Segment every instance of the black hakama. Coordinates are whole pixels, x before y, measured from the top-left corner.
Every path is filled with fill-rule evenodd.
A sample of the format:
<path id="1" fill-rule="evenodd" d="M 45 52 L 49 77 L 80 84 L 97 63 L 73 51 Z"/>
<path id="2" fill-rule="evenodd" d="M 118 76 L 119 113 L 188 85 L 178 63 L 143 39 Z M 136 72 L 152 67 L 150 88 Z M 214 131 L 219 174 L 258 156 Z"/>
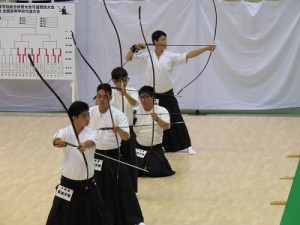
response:
<path id="1" fill-rule="evenodd" d="M 137 160 L 135 148 L 135 141 L 136 143 L 135 133 L 133 132 L 133 128 L 134 127 L 130 126 L 130 138 L 126 141 L 121 140 L 121 148 L 120 148 L 124 161 L 132 165 L 137 166 Z M 128 169 L 130 173 L 130 176 L 136 193 L 137 191 L 138 193 L 138 172 L 136 168 L 130 167 Z"/>
<path id="2" fill-rule="evenodd" d="M 102 195 L 107 208 L 108 212 L 112 219 L 114 225 L 132 225 L 137 224 L 144 221 L 141 209 L 131 180 L 129 171 L 127 166 L 118 162 L 111 160 L 105 158 L 99 155 L 95 154 L 95 159 L 102 159 L 103 161 L 101 171 L 95 171 L 95 175 L 96 183 L 100 186 Z M 97 148 L 96 152 L 109 157 L 119 160 L 119 154 L 118 149 L 110 150 L 98 150 Z M 122 156 L 120 159 L 122 160 Z"/>
<path id="3" fill-rule="evenodd" d="M 161 144 L 153 146 L 151 149 L 151 147 L 143 146 L 137 143 L 136 144 L 137 149 L 140 149 L 146 151 L 145 155 L 142 157 L 137 157 L 138 159 L 138 165 L 140 168 L 144 168 L 150 172 L 139 171 L 139 176 L 157 177 L 161 177 L 170 176 L 175 174 L 175 171 L 173 171 L 166 157 L 165 157 L 163 149 Z"/>
<path id="4" fill-rule="evenodd" d="M 78 181 L 72 180 L 61 176 L 61 181 L 60 185 L 74 191 L 70 201 L 61 198 L 56 196 L 54 197 L 53 204 L 48 217 L 46 225 L 112 225 L 111 219 L 107 212 L 100 190 L 96 185 L 94 178 L 90 178 L 89 180 Z"/>
<path id="5" fill-rule="evenodd" d="M 177 99 L 174 97 L 174 93 L 172 88 L 171 90 L 165 93 L 157 93 L 155 94 L 155 98 L 159 99 L 159 105 L 167 109 L 170 114 L 170 121 L 171 125 L 170 129 L 165 130 L 163 136 L 163 146 L 166 152 L 176 152 L 187 148 L 191 146 L 191 142 L 187 127 L 186 126 L 183 119 L 182 115 L 180 114 L 180 110 Z M 182 122 L 184 123 L 176 124 L 176 123 L 178 122 Z"/>

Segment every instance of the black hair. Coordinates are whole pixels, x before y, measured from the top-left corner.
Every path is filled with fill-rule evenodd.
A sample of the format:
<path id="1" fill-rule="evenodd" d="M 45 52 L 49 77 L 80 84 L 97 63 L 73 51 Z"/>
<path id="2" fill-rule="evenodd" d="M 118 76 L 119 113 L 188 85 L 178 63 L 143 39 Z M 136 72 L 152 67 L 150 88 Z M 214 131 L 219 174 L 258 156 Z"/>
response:
<path id="1" fill-rule="evenodd" d="M 168 35 L 164 32 L 160 30 L 156 30 L 158 31 L 153 32 L 151 38 L 152 36 L 152 41 L 154 45 L 154 41 L 158 41 L 158 39 L 162 36 L 168 37 L 166 36 Z"/>
<path id="2" fill-rule="evenodd" d="M 89 107 L 87 103 L 80 101 L 76 101 L 74 102 L 70 105 L 70 106 L 68 110 L 71 118 L 74 116 L 78 117 L 78 116 L 84 112 L 89 111 Z"/>
<path id="3" fill-rule="evenodd" d="M 150 86 L 144 85 L 146 86 L 141 87 L 138 92 L 139 95 L 143 94 L 141 93 L 146 93 L 150 95 L 152 97 L 154 94 L 154 88 Z"/>
<path id="4" fill-rule="evenodd" d="M 117 67 L 113 69 L 111 73 L 111 75 L 112 79 L 117 80 L 124 78 L 124 77 L 128 77 L 128 73 L 127 72 L 124 68 L 121 67 Z"/>
<path id="5" fill-rule="evenodd" d="M 105 83 L 98 85 L 97 90 L 97 94 L 99 90 L 104 90 L 110 97 L 112 94 L 112 89 L 110 85 L 111 84 Z"/>

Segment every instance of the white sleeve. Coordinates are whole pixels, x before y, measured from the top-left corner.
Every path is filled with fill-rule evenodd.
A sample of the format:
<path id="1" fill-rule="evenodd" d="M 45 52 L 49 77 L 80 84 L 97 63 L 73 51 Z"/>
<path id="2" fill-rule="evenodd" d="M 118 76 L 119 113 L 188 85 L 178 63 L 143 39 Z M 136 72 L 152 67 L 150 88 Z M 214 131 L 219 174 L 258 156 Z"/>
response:
<path id="1" fill-rule="evenodd" d="M 162 114 L 158 116 L 165 122 L 168 123 L 170 123 L 170 117 L 169 113 L 166 108 L 162 107 L 160 107 L 159 114 Z"/>
<path id="2" fill-rule="evenodd" d="M 185 64 L 187 62 L 187 58 L 186 57 L 187 53 L 170 53 L 171 63 L 172 61 L 172 66 L 183 64 Z"/>
<path id="3" fill-rule="evenodd" d="M 138 64 L 147 64 L 147 59 L 149 58 L 149 54 L 148 52 L 145 52 L 141 53 L 133 54 L 132 59 L 132 61 Z"/>
<path id="4" fill-rule="evenodd" d="M 87 140 L 90 140 L 94 142 L 96 146 L 98 144 L 100 140 L 99 137 L 98 133 L 94 130 L 90 128 L 88 128 L 90 131 L 89 136 L 88 134 Z"/>
<path id="5" fill-rule="evenodd" d="M 117 126 L 122 128 L 122 130 L 123 130 L 130 134 L 129 125 L 128 120 L 125 114 L 121 113 L 118 116 Z"/>
<path id="6" fill-rule="evenodd" d="M 54 138 L 59 138 L 64 140 L 67 141 L 69 137 L 68 136 L 67 128 L 62 128 L 64 129 L 61 129 L 54 134 L 53 137 Z"/>

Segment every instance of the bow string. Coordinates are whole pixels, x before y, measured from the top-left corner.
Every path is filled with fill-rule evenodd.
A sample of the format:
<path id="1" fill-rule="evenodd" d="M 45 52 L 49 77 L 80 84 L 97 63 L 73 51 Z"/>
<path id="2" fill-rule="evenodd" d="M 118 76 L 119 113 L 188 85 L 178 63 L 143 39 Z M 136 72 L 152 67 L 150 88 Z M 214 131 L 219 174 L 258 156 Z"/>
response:
<path id="1" fill-rule="evenodd" d="M 76 129 L 73 121 L 68 109 L 62 100 L 59 96 L 54 90 L 48 83 L 44 78 L 36 67 L 34 63 L 30 54 L 28 54 L 28 57 L 30 61 L 31 65 L 34 69 L 36 73 L 43 82 L 55 96 L 59 101 L 63 107 L 67 114 L 71 124 L 73 130 L 77 140 L 78 146 L 81 146 L 81 144 L 78 133 Z M 89 178 L 89 172 L 87 160 L 84 153 L 82 151 L 81 153 L 82 155 L 84 160 L 87 172 L 87 181 Z M 88 189 L 88 187 L 86 183 L 85 189 Z"/>
<path id="2" fill-rule="evenodd" d="M 106 4 L 106 2 L 107 1 L 103 0 L 104 6 L 107 14 L 111 22 L 111 24 L 112 24 L 117 37 L 119 47 L 120 63 L 120 67 L 123 68 L 123 67 L 126 63 L 123 64 L 123 60 L 122 47 L 120 37 L 115 24 L 113 20 Z M 122 111 L 124 114 L 124 96 L 122 92 Z M 122 90 L 123 88 L 123 80 L 121 84 L 122 86 Z M 122 71 L 120 71 L 120 74 L 122 74 Z"/>
<path id="3" fill-rule="evenodd" d="M 147 49 L 150 59 L 152 68 L 153 84 L 153 111 L 151 112 L 155 113 L 154 107 L 155 107 L 155 74 L 155 70 L 153 60 L 149 46 L 146 40 L 146 39 L 143 28 L 141 18 L 141 6 L 139 6 L 139 22 L 142 35 L 143 39 Z M 148 160 L 145 164 L 145 169 L 147 168 L 147 164 L 149 160 L 150 156 L 151 153 L 153 149 L 154 135 L 154 129 L 155 125 L 153 120 L 152 122 L 152 132 L 151 145 Z"/>
<path id="4" fill-rule="evenodd" d="M 75 46 L 78 52 L 81 57 L 91 70 L 96 77 L 100 83 L 101 84 L 103 85 L 103 83 L 100 77 L 93 67 L 90 64 L 84 56 L 81 51 L 77 44 L 75 37 L 73 32 L 71 32 L 72 39 Z M 115 124 L 111 108 L 110 103 L 108 98 L 106 99 L 107 101 L 110 115 L 113 126 L 115 125 Z M 115 134 L 117 145 L 120 152 L 120 146 L 119 141 L 117 137 L 117 134 Z M 117 176 L 116 180 L 118 181 L 118 173 Z"/>
<path id="5" fill-rule="evenodd" d="M 208 58 L 203 68 L 199 74 L 193 79 L 189 82 L 182 88 L 180 90 L 177 94 L 177 95 L 179 94 L 186 88 L 199 78 L 206 68 L 210 60 L 212 55 L 212 51 L 210 51 Z M 217 30 L 217 10 L 216 5 L 214 0 L 212 0 L 213 5 L 215 14 L 215 25 L 214 29 L 213 42 L 215 43 L 216 36 Z"/>
<path id="6" fill-rule="evenodd" d="M 114 22 L 109 11 L 105 0 L 103 0 L 103 3 L 107 14 L 110 20 L 116 34 L 118 42 L 119 49 L 120 61 L 120 66 L 121 68 L 120 73 L 122 79 L 123 60 L 122 47 L 120 37 L 118 31 Z M 121 97 L 122 109 L 123 114 L 124 112 L 124 96 L 122 91 L 121 93 Z M 121 156 L 120 147 L 118 144 L 119 148 L 119 162 L 121 158 L 120 158 Z M 124 89 L 123 79 L 121 82 L 122 82 L 121 85 L 122 89 Z M 118 172 L 120 168 L 120 164 L 118 164 Z"/>

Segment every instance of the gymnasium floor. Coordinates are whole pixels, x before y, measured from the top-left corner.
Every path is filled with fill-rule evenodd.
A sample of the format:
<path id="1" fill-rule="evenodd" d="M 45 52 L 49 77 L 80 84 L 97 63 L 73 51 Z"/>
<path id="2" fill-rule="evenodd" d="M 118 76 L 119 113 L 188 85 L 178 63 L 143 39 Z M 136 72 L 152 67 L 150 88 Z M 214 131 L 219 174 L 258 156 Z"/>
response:
<path id="1" fill-rule="evenodd" d="M 164 178 L 140 178 L 138 196 L 144 215 L 146 225 L 279 225 L 285 206 L 274 206 L 269 204 L 273 201 L 287 200 L 292 181 L 278 179 L 285 176 L 294 176 L 298 163 L 298 159 L 290 159 L 285 156 L 292 154 L 300 154 L 300 141 L 299 137 L 300 129 L 298 117 L 244 116 L 192 116 L 184 115 L 192 139 L 193 147 L 198 153 L 192 157 L 185 152 L 165 154 L 176 172 L 175 176 Z M 40 225 L 45 223 L 54 195 L 54 188 L 60 177 L 58 172 L 61 156 L 59 150 L 52 147 L 51 138 L 54 132 L 69 124 L 66 114 L 8 113 L 0 113 L 0 135 L 1 139 L 0 152 L 0 225 Z"/>

